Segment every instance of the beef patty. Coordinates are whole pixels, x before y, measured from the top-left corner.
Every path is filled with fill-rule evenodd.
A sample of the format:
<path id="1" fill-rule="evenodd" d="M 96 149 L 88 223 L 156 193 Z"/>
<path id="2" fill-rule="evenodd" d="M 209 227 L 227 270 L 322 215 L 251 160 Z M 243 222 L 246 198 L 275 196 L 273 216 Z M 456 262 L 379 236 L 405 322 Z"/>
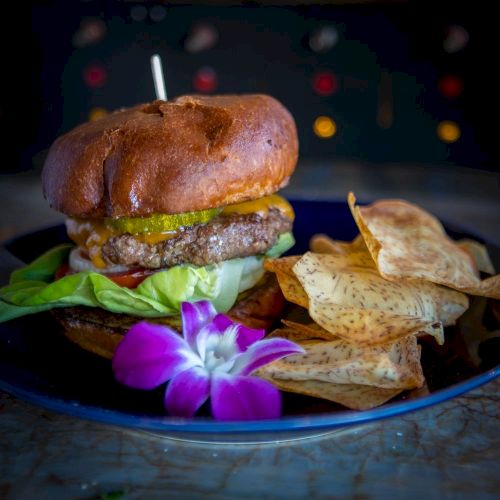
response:
<path id="1" fill-rule="evenodd" d="M 263 254 L 277 242 L 278 236 L 291 230 L 293 222 L 279 210 L 271 209 L 265 218 L 255 213 L 247 214 L 233 214 L 226 216 L 218 216 L 207 223 L 179 229 L 179 236 L 153 244 L 149 244 L 139 241 L 130 234 L 125 234 L 110 238 L 103 246 L 102 253 L 105 260 L 109 263 L 130 266 L 138 266 L 154 269 L 174 266 L 185 263 L 189 263 L 200 266 L 240 257 Z"/>

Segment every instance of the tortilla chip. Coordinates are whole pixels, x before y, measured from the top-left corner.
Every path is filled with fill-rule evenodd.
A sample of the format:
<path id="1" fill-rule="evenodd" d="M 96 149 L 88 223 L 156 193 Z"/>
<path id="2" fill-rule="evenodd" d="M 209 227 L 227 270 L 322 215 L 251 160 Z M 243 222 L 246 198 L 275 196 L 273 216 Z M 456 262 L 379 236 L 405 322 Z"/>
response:
<path id="1" fill-rule="evenodd" d="M 427 383 L 427 381 L 425 381 L 423 385 L 421 387 L 408 391 L 408 392 L 405 397 L 405 400 L 419 399 L 420 398 L 430 395 L 431 392 Z"/>
<path id="2" fill-rule="evenodd" d="M 283 391 L 291 392 L 328 400 L 337 403 L 354 410 L 367 410 L 381 405 L 396 396 L 404 390 L 400 389 L 387 389 L 369 386 L 350 384 L 336 384 L 314 380 L 300 381 L 285 380 L 263 377 L 270 381 L 279 389 Z"/>
<path id="3" fill-rule="evenodd" d="M 311 238 L 311 249 L 313 253 L 325 254 L 335 256 L 335 262 L 343 268 L 359 267 L 363 267 L 377 271 L 375 263 L 368 249 L 360 237 L 356 238 L 353 242 L 349 243 L 334 240 L 325 235 L 319 235 Z M 317 248 L 321 251 L 316 251 Z"/>
<path id="4" fill-rule="evenodd" d="M 457 245 L 462 249 L 466 251 L 473 259 L 478 270 L 491 275 L 495 275 L 495 270 L 493 265 L 491 261 L 487 250 L 485 246 L 476 241 L 469 239 L 464 239 L 457 241 Z"/>
<path id="5" fill-rule="evenodd" d="M 305 282 L 310 282 L 311 292 L 320 285 L 319 294 L 324 293 L 333 299 L 327 302 L 342 306 L 381 309 L 442 322 L 445 326 L 453 324 L 468 306 L 468 299 L 464 294 L 421 280 L 400 280 L 396 282 L 385 279 L 380 276 L 373 260 L 365 249 L 344 254 L 326 255 L 307 253 L 294 265 L 293 271 L 309 296 Z M 324 302 L 323 298 L 318 295 L 317 299 Z"/>
<path id="6" fill-rule="evenodd" d="M 318 339 L 327 340 L 335 339 L 339 338 L 323 328 L 319 325 L 315 323 L 304 324 L 284 319 L 282 319 L 282 323 L 286 325 L 290 329 L 300 333 L 304 338 L 313 339 Z"/>
<path id="7" fill-rule="evenodd" d="M 352 242 L 348 242 L 332 239 L 328 236 L 324 234 L 315 234 L 310 241 L 310 250 L 316 253 L 339 254 L 349 254 L 356 251 L 368 250 L 364 241 L 361 235 L 358 235 Z"/>
<path id="8" fill-rule="evenodd" d="M 291 276 L 280 272 L 276 272 L 276 276 L 281 289 L 285 299 L 292 303 L 296 304 L 307 309 L 309 304 L 307 295 L 298 281 L 295 276 Z"/>
<path id="9" fill-rule="evenodd" d="M 301 257 L 300 255 L 297 256 L 292 256 L 284 257 L 277 259 L 265 259 L 264 264 L 264 268 L 269 271 L 274 272 L 280 272 L 284 274 L 294 275 L 292 269 L 295 264 Z"/>
<path id="10" fill-rule="evenodd" d="M 309 307 L 310 315 L 317 323 L 335 336 L 354 344 L 365 346 L 375 346 L 398 340 L 407 336 L 423 333 L 433 336 L 441 346 L 444 341 L 444 333 L 440 322 L 433 323 L 421 318 L 396 314 L 390 312 L 371 309 L 347 308 L 312 302 Z"/>
<path id="11" fill-rule="evenodd" d="M 284 296 L 288 301 L 298 305 L 307 309 L 309 303 L 307 296 L 292 270 L 293 267 L 300 258 L 300 256 L 291 256 L 278 259 L 267 259 L 264 263 L 264 268 L 267 270 L 275 273 Z"/>
<path id="12" fill-rule="evenodd" d="M 302 343 L 310 341 L 314 342 L 319 339 L 311 337 L 311 333 L 288 327 L 290 328 L 284 328 L 276 329 L 268 334 L 265 338 L 270 338 L 277 337 L 284 338 L 296 342 L 300 342 Z"/>
<path id="13" fill-rule="evenodd" d="M 380 200 L 368 206 L 360 207 L 355 205 L 356 200 L 354 194 L 350 193 L 348 197 L 349 206 L 360 231 L 381 275 L 387 279 L 394 280 L 401 278 L 421 279 L 446 286 L 469 294 L 500 298 L 500 275 L 481 281 L 473 257 L 446 235 L 444 228 L 436 218 L 420 208 L 403 200 Z"/>
<path id="14" fill-rule="evenodd" d="M 348 255 L 317 254 L 308 252 L 295 265 L 293 270 L 309 298 L 309 312 L 312 319 L 331 333 L 352 342 L 360 342 L 364 345 L 374 345 L 390 341 L 422 331 L 434 336 L 438 342 L 442 343 L 443 339 L 442 327 L 436 323 L 451 324 L 467 309 L 468 301 L 466 295 L 424 281 L 404 280 L 397 282 L 388 281 L 381 277 L 374 267 L 374 262 L 361 252 L 355 252 Z"/>
<path id="15" fill-rule="evenodd" d="M 468 356 L 471 365 L 475 367 L 480 367 L 483 362 L 482 358 L 479 354 L 481 344 L 494 338 L 500 338 L 500 330 L 494 320 L 490 319 L 485 322 L 485 315 L 491 313 L 495 304 L 488 304 L 488 299 L 481 297 L 474 297 L 470 307 L 460 319 L 458 323 L 458 327 L 463 345 L 468 354 L 462 353 L 465 360 Z"/>
<path id="16" fill-rule="evenodd" d="M 279 379 L 302 381 L 313 380 L 338 384 L 352 384 L 367 385 L 390 389 L 410 389 L 419 387 L 425 382 L 420 362 L 420 349 L 414 336 L 410 336 L 396 342 L 373 347 L 362 347 L 358 345 L 354 345 L 341 339 L 326 341 L 297 341 L 305 350 L 307 354 L 291 356 L 274 362 L 261 368 L 258 372 L 274 380 Z"/>

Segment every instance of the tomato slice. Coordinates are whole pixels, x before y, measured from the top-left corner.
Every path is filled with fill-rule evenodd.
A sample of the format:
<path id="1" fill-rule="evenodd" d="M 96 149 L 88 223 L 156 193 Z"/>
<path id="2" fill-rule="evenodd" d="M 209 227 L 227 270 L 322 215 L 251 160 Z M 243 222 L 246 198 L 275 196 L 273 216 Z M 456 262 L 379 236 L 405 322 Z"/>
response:
<path id="1" fill-rule="evenodd" d="M 156 271 L 149 269 L 136 269 L 122 272 L 110 273 L 106 274 L 105 276 L 120 286 L 128 288 L 136 288 L 143 281 L 149 276 L 153 274 Z"/>
<path id="2" fill-rule="evenodd" d="M 155 272 L 155 270 L 138 268 L 127 270 L 127 271 L 103 274 L 105 276 L 120 286 L 128 288 L 135 288 L 149 276 Z M 54 275 L 54 280 L 58 280 L 67 275 L 73 273 L 67 263 L 61 265 Z"/>
<path id="3" fill-rule="evenodd" d="M 54 276 L 54 280 L 56 281 L 60 279 L 70 273 L 70 268 L 68 264 L 66 262 L 59 267 Z"/>

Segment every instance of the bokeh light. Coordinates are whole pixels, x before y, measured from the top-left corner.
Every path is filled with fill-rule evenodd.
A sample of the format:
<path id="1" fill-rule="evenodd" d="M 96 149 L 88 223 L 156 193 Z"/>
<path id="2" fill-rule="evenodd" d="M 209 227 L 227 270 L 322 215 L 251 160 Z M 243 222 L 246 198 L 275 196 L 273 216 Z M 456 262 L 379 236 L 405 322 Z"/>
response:
<path id="1" fill-rule="evenodd" d="M 193 54 L 208 50 L 214 47 L 218 41 L 219 35 L 217 29 L 211 24 L 205 22 L 201 23 L 198 23 L 192 26 L 185 40 L 184 45 L 185 50 L 190 53 Z"/>
<path id="2" fill-rule="evenodd" d="M 313 30 L 309 38 L 309 46 L 312 51 L 320 53 L 325 53 L 333 49 L 338 42 L 339 37 L 337 29 L 333 26 L 329 25 L 327 26 L 322 26 Z"/>
<path id="3" fill-rule="evenodd" d="M 130 16 L 133 21 L 140 22 L 145 20 L 148 14 L 148 12 L 147 8 L 143 5 L 134 5 L 130 10 Z"/>
<path id="4" fill-rule="evenodd" d="M 218 80 L 217 78 L 217 74 L 214 68 L 208 66 L 204 66 L 198 70 L 194 76 L 193 81 L 193 86 L 196 91 L 203 93 L 210 93 L 214 91 L 217 87 Z"/>
<path id="5" fill-rule="evenodd" d="M 313 126 L 314 133 L 320 138 L 327 139 L 333 137 L 337 131 L 337 127 L 335 121 L 331 118 L 327 116 L 320 116 L 315 119 Z"/>
<path id="6" fill-rule="evenodd" d="M 319 95 L 324 96 L 328 96 L 333 94 L 337 92 L 338 88 L 338 84 L 337 79 L 333 73 L 325 71 L 323 71 L 316 74 L 313 78 L 313 88 L 315 92 Z"/>
<path id="7" fill-rule="evenodd" d="M 469 41 L 469 34 L 467 30 L 462 26 L 458 25 L 451 25 L 446 29 L 445 36 L 443 42 L 443 48 L 446 53 L 453 54 L 459 52 L 464 49 L 467 45 Z"/>
<path id="8" fill-rule="evenodd" d="M 453 143 L 457 141 L 461 136 L 461 132 L 460 128 L 456 122 L 450 120 L 446 120 L 440 122 L 437 127 L 437 134 L 440 140 L 446 143 Z"/>
<path id="9" fill-rule="evenodd" d="M 107 115 L 108 111 L 104 108 L 100 107 L 95 107 L 90 110 L 88 117 L 89 121 L 95 121 Z"/>
<path id="10" fill-rule="evenodd" d="M 95 64 L 90 66 L 86 67 L 83 74 L 84 81 L 88 87 L 93 88 L 97 88 L 101 87 L 105 84 L 107 77 L 107 71 L 103 66 Z"/>
<path id="11" fill-rule="evenodd" d="M 74 34 L 72 40 L 73 45 L 78 48 L 82 48 L 87 46 L 94 45 L 102 41 L 106 34 L 106 25 L 100 18 L 82 19 L 80 26 Z"/>
<path id="12" fill-rule="evenodd" d="M 455 75 L 444 75 L 438 82 L 438 88 L 441 94 L 445 97 L 451 99 L 458 98 L 462 94 L 464 86 L 463 82 L 461 78 Z"/>
<path id="13" fill-rule="evenodd" d="M 160 22 L 164 20 L 166 18 L 167 12 L 166 8 L 161 5 L 153 5 L 149 11 L 149 15 L 152 21 L 156 22 Z"/>

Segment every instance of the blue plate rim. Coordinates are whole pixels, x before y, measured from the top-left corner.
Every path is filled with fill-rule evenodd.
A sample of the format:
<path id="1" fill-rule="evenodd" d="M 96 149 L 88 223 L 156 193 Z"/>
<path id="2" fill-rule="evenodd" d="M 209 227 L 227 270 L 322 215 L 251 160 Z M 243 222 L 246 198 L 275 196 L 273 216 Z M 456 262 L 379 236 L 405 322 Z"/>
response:
<path id="1" fill-rule="evenodd" d="M 485 372 L 464 381 L 436 391 L 428 395 L 407 400 L 402 400 L 386 404 L 370 410 L 358 411 L 351 410 L 313 415 L 284 416 L 279 419 L 225 422 L 199 417 L 189 419 L 166 416 L 158 417 L 128 413 L 79 403 L 78 401 L 52 397 L 40 392 L 22 389 L 0 379 L 0 390 L 29 403 L 64 414 L 127 428 L 137 428 L 153 431 L 181 433 L 214 433 L 218 434 L 299 431 L 307 431 L 341 427 L 384 419 L 421 409 L 449 400 L 492 381 L 500 375 L 500 364 Z"/>

